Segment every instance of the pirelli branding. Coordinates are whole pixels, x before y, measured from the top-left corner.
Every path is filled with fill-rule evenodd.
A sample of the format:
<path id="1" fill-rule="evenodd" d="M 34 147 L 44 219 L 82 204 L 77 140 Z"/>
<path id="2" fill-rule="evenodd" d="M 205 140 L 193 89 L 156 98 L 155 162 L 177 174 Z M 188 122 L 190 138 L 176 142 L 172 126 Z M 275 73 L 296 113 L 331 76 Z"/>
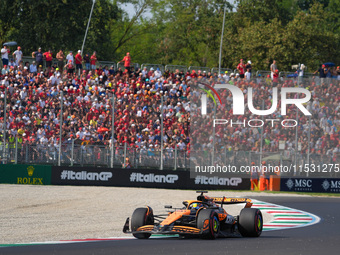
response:
<path id="1" fill-rule="evenodd" d="M 227 198 L 217 197 L 213 197 L 213 201 L 219 203 L 221 203 L 223 199 L 224 204 L 225 203 L 244 203 L 252 201 L 246 198 Z"/>

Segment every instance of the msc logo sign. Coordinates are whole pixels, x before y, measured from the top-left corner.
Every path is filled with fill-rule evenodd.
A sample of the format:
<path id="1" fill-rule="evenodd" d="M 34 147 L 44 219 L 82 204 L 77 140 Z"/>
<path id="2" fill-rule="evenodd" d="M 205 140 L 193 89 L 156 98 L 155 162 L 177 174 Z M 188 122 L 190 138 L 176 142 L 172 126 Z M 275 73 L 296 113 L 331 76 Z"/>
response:
<path id="1" fill-rule="evenodd" d="M 295 182 L 295 187 L 301 188 L 305 188 L 308 187 L 308 188 L 312 187 L 312 180 L 308 179 L 309 180 L 305 179 L 299 180 L 296 179 Z"/>
<path id="2" fill-rule="evenodd" d="M 331 181 L 331 186 L 332 190 L 333 188 L 336 189 L 340 188 L 340 181 Z"/>
<path id="3" fill-rule="evenodd" d="M 200 83 L 201 87 L 197 87 L 207 93 L 201 95 L 201 114 L 206 116 L 207 112 L 207 96 L 211 97 L 216 105 L 217 103 L 213 94 L 218 98 L 220 103 L 222 104 L 220 97 L 215 89 L 227 89 L 232 93 L 233 111 L 234 115 L 245 115 L 245 103 L 243 91 L 239 88 L 233 85 L 225 84 L 216 84 L 213 89 L 210 85 Z M 281 89 L 281 115 L 286 115 L 286 106 L 292 104 L 296 106 L 303 114 L 307 116 L 311 116 L 311 114 L 303 105 L 303 103 L 307 103 L 311 98 L 311 93 L 307 89 L 301 88 L 290 87 L 286 87 Z M 275 112 L 277 108 L 278 102 L 278 88 L 273 88 L 272 105 L 270 109 L 266 110 L 259 110 L 254 107 L 253 100 L 253 92 L 252 87 L 247 87 L 247 101 L 248 107 L 251 113 L 262 116 L 269 115 Z M 303 98 L 287 98 L 288 93 L 300 93 L 306 96 Z M 206 88 L 211 90 L 210 92 Z M 203 85 L 205 88 L 202 88 Z"/>
<path id="4" fill-rule="evenodd" d="M 327 191 L 330 189 L 330 191 L 332 191 L 340 189 L 340 180 L 333 180 L 327 181 L 329 180 L 324 180 L 322 184 L 321 185 L 324 190 Z"/>
<path id="5" fill-rule="evenodd" d="M 309 191 L 313 188 L 312 187 L 313 184 L 311 179 L 288 179 L 286 183 L 286 187 L 287 186 L 289 190 L 302 191 Z"/>

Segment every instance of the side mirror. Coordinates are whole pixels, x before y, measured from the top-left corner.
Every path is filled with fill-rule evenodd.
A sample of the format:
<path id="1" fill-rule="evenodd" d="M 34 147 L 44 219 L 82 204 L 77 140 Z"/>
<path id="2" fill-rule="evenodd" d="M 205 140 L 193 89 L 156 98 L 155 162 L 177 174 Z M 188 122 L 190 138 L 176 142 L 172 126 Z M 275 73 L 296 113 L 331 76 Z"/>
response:
<path id="1" fill-rule="evenodd" d="M 172 205 L 165 205 L 164 208 L 171 209 L 172 209 Z"/>

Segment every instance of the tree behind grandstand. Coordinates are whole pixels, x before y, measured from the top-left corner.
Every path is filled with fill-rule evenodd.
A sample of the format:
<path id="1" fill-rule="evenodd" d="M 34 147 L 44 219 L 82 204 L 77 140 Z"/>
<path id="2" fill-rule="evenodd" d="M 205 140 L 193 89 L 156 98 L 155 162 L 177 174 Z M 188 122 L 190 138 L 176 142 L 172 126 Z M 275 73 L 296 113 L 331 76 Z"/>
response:
<path id="1" fill-rule="evenodd" d="M 8 8 L 1 8 L 1 17 L 7 17 L 1 23 L 9 23 L 6 30 L 1 32 L 5 34 L 2 38 L 16 40 L 22 47 L 26 56 L 31 52 L 37 50 L 39 46 L 44 50 L 52 49 L 55 54 L 59 49 L 76 51 L 81 48 L 86 26 L 92 3 L 92 0 L 83 1 L 57 0 L 37 0 L 33 1 L 27 0 L 4 0 L 5 4 Z M 117 6 L 113 5 L 107 1 L 97 1 L 95 7 L 92 18 L 87 41 L 86 49 L 90 51 L 97 50 L 99 54 L 104 54 L 104 49 L 109 49 L 110 36 L 109 31 L 111 22 L 116 20 L 119 14 Z M 101 44 L 101 48 L 96 46 Z M 6 16 L 2 16 L 2 14 L 6 14 Z"/>
<path id="2" fill-rule="evenodd" d="M 214 67 L 218 66 L 219 47 L 223 10 L 222 0 L 203 1 L 199 0 L 97 0 L 95 6 L 84 51 L 90 53 L 96 49 L 100 60 L 120 60 L 129 50 L 134 62 L 146 63 L 193 65 Z M 222 66 L 235 68 L 240 58 L 252 60 L 254 69 L 268 69 L 273 58 L 277 59 L 280 70 L 289 70 L 292 64 L 303 63 L 309 67 L 311 71 L 323 62 L 340 62 L 340 58 L 337 53 L 340 47 L 340 4 L 338 0 L 320 0 L 316 1 L 306 0 L 237 0 L 234 6 L 226 2 L 228 7 L 223 43 Z M 0 43 L 11 40 L 17 41 L 23 49 L 25 56 L 40 47 L 44 50 L 52 49 L 55 53 L 60 49 L 74 51 L 80 49 L 85 31 L 92 0 L 3 0 L 0 12 Z M 129 17 L 120 6 L 125 3 L 132 3 L 136 15 Z"/>

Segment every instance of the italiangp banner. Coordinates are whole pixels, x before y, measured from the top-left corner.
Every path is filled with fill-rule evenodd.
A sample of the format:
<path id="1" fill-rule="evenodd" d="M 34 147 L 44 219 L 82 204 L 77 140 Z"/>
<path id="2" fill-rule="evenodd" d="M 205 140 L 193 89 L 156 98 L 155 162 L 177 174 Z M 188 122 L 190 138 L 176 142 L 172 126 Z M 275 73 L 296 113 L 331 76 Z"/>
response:
<path id="1" fill-rule="evenodd" d="M 336 178 L 281 178 L 281 185 L 280 191 L 306 192 L 329 193 L 340 193 L 340 179 Z"/>
<path id="2" fill-rule="evenodd" d="M 201 175 L 194 178 L 190 178 L 190 171 L 164 171 L 148 169 L 123 169 L 79 167 L 52 167 L 52 178 L 51 183 L 54 185 L 76 185 L 107 186 L 130 187 L 162 188 L 179 189 L 220 189 L 243 190 L 250 190 L 250 180 L 247 178 L 233 177 L 223 178 Z"/>
<path id="3" fill-rule="evenodd" d="M 51 166 L 37 165 L 18 165 L 6 164 L 4 165 L 0 165 L 0 183 L 16 184 L 33 185 L 51 185 Z"/>

